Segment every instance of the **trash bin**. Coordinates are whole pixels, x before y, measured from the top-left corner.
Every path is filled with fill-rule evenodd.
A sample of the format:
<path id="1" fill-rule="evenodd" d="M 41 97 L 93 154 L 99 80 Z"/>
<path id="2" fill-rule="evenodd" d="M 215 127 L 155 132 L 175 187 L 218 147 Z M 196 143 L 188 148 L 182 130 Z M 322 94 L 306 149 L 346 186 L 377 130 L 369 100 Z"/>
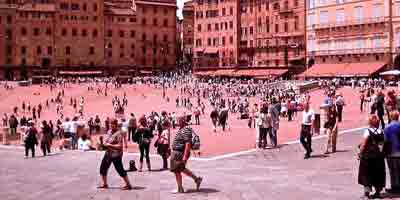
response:
<path id="1" fill-rule="evenodd" d="M 321 115 L 318 113 L 315 114 L 314 127 L 314 133 L 318 134 L 320 133 L 321 123 Z"/>

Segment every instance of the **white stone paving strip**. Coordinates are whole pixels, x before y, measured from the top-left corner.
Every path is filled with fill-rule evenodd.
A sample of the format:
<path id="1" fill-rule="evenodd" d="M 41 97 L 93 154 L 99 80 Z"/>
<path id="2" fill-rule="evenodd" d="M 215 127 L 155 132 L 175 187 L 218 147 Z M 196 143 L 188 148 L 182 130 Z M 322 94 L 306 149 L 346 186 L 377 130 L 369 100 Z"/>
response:
<path id="1" fill-rule="evenodd" d="M 199 161 L 212 161 L 224 159 L 234 157 L 251 153 L 258 151 L 255 147 L 254 149 L 251 149 L 243 151 L 216 156 L 208 158 L 191 157 L 190 160 Z M 360 128 L 356 128 L 344 130 L 339 132 L 338 135 L 341 135 L 347 133 L 356 132 L 364 129 L 367 127 L 358 127 Z M 0 148 L 7 149 L 24 149 L 24 147 L 22 146 L 4 145 L 0 145 Z M 293 140 L 295 141 L 291 141 L 281 144 L 283 145 L 287 145 L 298 144 L 301 142 L 298 140 Z M 316 140 L 328 137 L 325 133 L 324 135 L 321 135 L 313 137 L 313 140 Z M 140 156 L 140 153 L 133 153 L 125 152 L 125 155 L 136 156 Z M 151 154 L 148 156 L 152 157 L 156 157 L 160 158 L 160 155 L 156 154 Z M 100 151 L 90 151 L 88 152 L 101 154 L 104 152 Z"/>

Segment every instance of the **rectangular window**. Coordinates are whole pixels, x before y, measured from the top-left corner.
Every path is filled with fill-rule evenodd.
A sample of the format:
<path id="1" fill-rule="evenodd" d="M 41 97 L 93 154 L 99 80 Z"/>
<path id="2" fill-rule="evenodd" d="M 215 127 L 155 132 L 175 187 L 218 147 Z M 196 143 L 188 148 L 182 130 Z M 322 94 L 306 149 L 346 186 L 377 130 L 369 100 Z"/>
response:
<path id="1" fill-rule="evenodd" d="M 253 27 L 251 25 L 250 30 L 250 35 L 254 34 L 253 33 Z"/>
<path id="2" fill-rule="evenodd" d="M 357 6 L 355 7 L 354 8 L 354 17 L 356 21 L 361 22 L 361 21 L 363 17 L 363 7 L 361 6 Z"/>
<path id="3" fill-rule="evenodd" d="M 211 31 L 211 24 L 207 24 L 207 30 L 210 31 Z"/>
<path id="4" fill-rule="evenodd" d="M 372 10 L 372 17 L 375 18 L 381 17 L 383 12 L 383 8 L 382 4 L 378 3 L 380 4 L 374 4 Z"/>
<path id="5" fill-rule="evenodd" d="M 307 24 L 308 26 L 312 26 L 316 24 L 315 19 L 315 13 L 312 13 L 307 16 L 308 17 Z"/>
<path id="6" fill-rule="evenodd" d="M 345 14 L 344 9 L 339 9 L 337 10 L 336 11 L 336 23 L 343 23 L 345 20 Z"/>
<path id="7" fill-rule="evenodd" d="M 222 45 L 225 46 L 225 37 L 222 37 Z"/>
<path id="8" fill-rule="evenodd" d="M 233 36 L 230 36 L 229 40 L 230 44 L 233 44 Z"/>
<path id="9" fill-rule="evenodd" d="M 308 8 L 315 8 L 316 4 L 316 1 L 318 0 L 308 0 Z"/>
<path id="10" fill-rule="evenodd" d="M 200 32 L 201 32 L 201 24 L 198 24 L 197 27 L 197 31 Z"/>
<path id="11" fill-rule="evenodd" d="M 328 13 L 328 11 L 321 11 L 320 14 L 320 24 L 327 24 L 329 19 L 328 16 L 329 18 Z"/>
<path id="12" fill-rule="evenodd" d="M 48 45 L 47 50 L 48 55 L 52 55 L 52 51 L 53 53 L 52 49 L 52 48 L 53 47 L 49 46 Z"/>
<path id="13" fill-rule="evenodd" d="M 215 30 L 218 31 L 219 29 L 219 24 L 217 22 L 215 25 Z"/>
<path id="14" fill-rule="evenodd" d="M 211 43 L 211 38 L 208 38 L 207 41 L 207 45 L 210 46 L 211 46 L 212 42 Z"/>

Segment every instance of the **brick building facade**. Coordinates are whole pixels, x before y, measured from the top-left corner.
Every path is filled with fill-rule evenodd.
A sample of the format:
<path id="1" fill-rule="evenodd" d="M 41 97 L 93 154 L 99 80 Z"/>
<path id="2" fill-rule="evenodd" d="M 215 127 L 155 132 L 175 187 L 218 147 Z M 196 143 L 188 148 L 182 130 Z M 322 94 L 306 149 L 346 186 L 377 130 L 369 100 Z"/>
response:
<path id="1" fill-rule="evenodd" d="M 7 79 L 21 78 L 21 69 L 26 67 L 29 71 L 28 76 L 36 69 L 44 69 L 54 75 L 58 70 L 99 69 L 107 68 L 117 72 L 120 66 L 125 69 L 141 69 L 158 70 L 176 66 L 176 0 L 155 0 L 137 1 L 133 4 L 131 0 L 96 0 L 92 1 L 72 0 L 0 0 L 0 35 L 5 36 L 0 38 L 0 79 L 9 78 Z"/>
<path id="2" fill-rule="evenodd" d="M 194 10 L 193 3 L 194 2 L 190 1 L 184 3 L 184 7 L 182 11 L 183 19 L 182 24 L 183 34 L 182 32 L 183 44 L 183 55 L 185 62 L 190 64 L 191 66 L 192 64 L 193 57 L 194 39 Z"/>
<path id="3" fill-rule="evenodd" d="M 304 2 L 297 0 L 271 1 L 263 0 L 198 0 L 194 2 L 195 12 L 195 49 L 194 54 L 198 67 L 234 67 L 238 66 L 272 68 L 288 68 L 298 66 L 304 66 L 305 58 L 305 36 L 304 21 L 305 23 Z"/>

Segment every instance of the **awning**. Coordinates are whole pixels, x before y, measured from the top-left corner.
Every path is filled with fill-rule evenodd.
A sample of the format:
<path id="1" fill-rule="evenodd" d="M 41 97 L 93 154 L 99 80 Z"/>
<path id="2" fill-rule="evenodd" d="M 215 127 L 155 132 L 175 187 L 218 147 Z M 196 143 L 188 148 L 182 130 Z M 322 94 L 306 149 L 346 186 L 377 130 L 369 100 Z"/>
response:
<path id="1" fill-rule="evenodd" d="M 365 77 L 370 76 L 375 73 L 382 69 L 387 63 L 381 62 L 365 62 L 363 63 L 351 63 L 329 64 L 317 64 L 310 68 L 300 75 L 304 77 L 354 77 L 356 76 L 361 77 Z"/>
<path id="2" fill-rule="evenodd" d="M 140 73 L 143 74 L 152 74 L 154 72 L 150 71 L 141 70 Z"/>
<path id="3" fill-rule="evenodd" d="M 101 74 L 104 72 L 100 71 L 59 71 L 59 74 L 62 75 L 96 75 Z"/>
<path id="4" fill-rule="evenodd" d="M 365 77 L 370 76 L 375 73 L 379 71 L 384 67 L 386 66 L 386 63 L 384 62 L 367 62 L 365 63 L 348 63 L 343 71 L 341 71 L 338 73 L 342 76 L 352 76 Z"/>
<path id="5" fill-rule="evenodd" d="M 222 70 L 218 70 L 213 73 L 214 76 L 230 76 L 230 77 L 235 75 L 235 71 L 237 70 L 231 69 L 220 69 Z"/>
<path id="6" fill-rule="evenodd" d="M 218 50 L 216 49 L 205 49 L 204 52 L 204 54 L 218 54 Z"/>
<path id="7" fill-rule="evenodd" d="M 234 74 L 237 76 L 254 77 L 271 76 L 280 76 L 287 72 L 289 70 L 285 69 L 243 69 L 238 71 Z"/>

